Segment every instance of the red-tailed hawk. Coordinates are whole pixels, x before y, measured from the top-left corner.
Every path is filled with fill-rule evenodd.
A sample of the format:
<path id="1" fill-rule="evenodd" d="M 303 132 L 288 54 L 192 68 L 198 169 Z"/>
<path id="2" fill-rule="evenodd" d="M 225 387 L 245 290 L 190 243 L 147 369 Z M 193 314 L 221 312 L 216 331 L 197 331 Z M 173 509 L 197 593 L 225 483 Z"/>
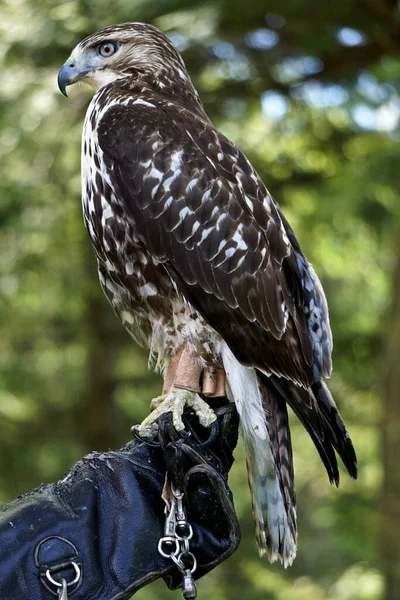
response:
<path id="1" fill-rule="evenodd" d="M 142 433 L 150 433 L 158 416 L 166 410 L 173 412 L 176 429 L 182 428 L 181 414 L 185 404 L 193 407 L 204 425 L 210 425 L 215 414 L 198 394 L 200 377 L 203 371 L 203 392 L 219 393 L 222 374 L 226 374 L 226 394 L 236 403 L 241 419 L 260 554 L 267 550 L 271 561 L 279 557 L 286 566 L 295 558 L 297 539 L 292 453 L 287 410 L 288 404 L 309 432 L 332 482 L 340 481 L 335 449 L 352 477 L 356 477 L 356 458 L 352 443 L 323 378 L 330 376 L 332 341 L 325 296 L 317 276 L 303 254 L 292 229 L 249 161 L 209 120 L 188 75 L 183 60 L 168 38 L 154 26 L 138 23 L 127 23 L 106 28 L 79 42 L 59 73 L 58 84 L 64 95 L 66 86 L 83 79 L 97 90 L 87 110 L 82 141 L 82 198 L 85 223 L 96 254 L 101 284 L 117 315 L 134 339 L 151 349 L 165 375 L 164 395 L 153 403 L 154 412 L 139 426 Z"/>

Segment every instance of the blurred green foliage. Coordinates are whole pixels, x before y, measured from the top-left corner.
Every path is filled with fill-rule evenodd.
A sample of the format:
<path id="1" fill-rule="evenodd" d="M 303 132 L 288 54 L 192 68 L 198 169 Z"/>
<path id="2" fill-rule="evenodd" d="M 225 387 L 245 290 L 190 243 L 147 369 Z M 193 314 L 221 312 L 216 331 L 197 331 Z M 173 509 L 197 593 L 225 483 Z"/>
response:
<path id="1" fill-rule="evenodd" d="M 118 446 L 129 438 L 129 426 L 145 417 L 150 399 L 159 393 L 160 379 L 147 369 L 147 354 L 134 346 L 113 315 L 97 284 L 95 264 L 80 213 L 80 133 L 91 90 L 77 86 L 71 89 L 69 102 L 58 93 L 55 76 L 76 43 L 85 35 L 112 23 L 133 20 L 151 21 L 169 34 L 184 57 L 207 111 L 218 127 L 244 150 L 283 209 L 322 280 L 329 300 L 335 344 L 331 389 L 348 424 L 359 455 L 360 479 L 353 483 L 344 474 L 340 490 L 331 489 L 315 451 L 302 428 L 292 418 L 299 520 L 299 555 L 293 567 L 285 572 L 279 565 L 271 566 L 257 557 L 242 450 L 238 448 L 230 480 L 244 537 L 237 554 L 199 583 L 200 598 L 219 600 L 242 597 L 248 600 L 399 600 L 399 574 L 393 573 L 384 553 L 389 541 L 381 534 L 383 521 L 400 502 L 400 475 L 384 468 L 399 449 L 400 411 L 385 386 L 385 349 L 397 317 L 392 292 L 399 261 L 399 76 L 399 15 L 392 0 L 338 0 L 332 4 L 315 0 L 214 0 L 210 3 L 193 0 L 120 0 L 111 5 L 106 1 L 3 0 L 0 9 L 1 84 L 0 89 L 0 422 L 0 501 L 5 501 L 44 481 L 56 480 L 87 451 Z M 142 600 L 178 596 L 156 583 L 138 593 Z M 399 426 L 387 439 L 385 422 L 394 419 Z M 400 518 L 390 522 L 400 538 Z M 399 541 L 388 553 L 400 557 Z M 387 361 L 395 378 L 396 360 Z M 392 354 L 400 351 L 394 337 Z"/>

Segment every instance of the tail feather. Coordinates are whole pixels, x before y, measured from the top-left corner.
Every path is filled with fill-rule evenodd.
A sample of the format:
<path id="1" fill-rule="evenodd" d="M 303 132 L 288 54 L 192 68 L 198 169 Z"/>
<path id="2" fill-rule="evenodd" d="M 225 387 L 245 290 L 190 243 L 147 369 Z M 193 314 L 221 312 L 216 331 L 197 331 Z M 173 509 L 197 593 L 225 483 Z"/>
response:
<path id="1" fill-rule="evenodd" d="M 256 525 L 256 534 L 260 555 L 267 553 L 271 563 L 279 558 L 286 568 L 295 559 L 297 544 L 296 506 L 291 440 L 286 403 L 290 406 L 308 432 L 322 460 L 331 483 L 339 484 L 339 470 L 335 450 L 341 458 L 351 477 L 357 478 L 357 461 L 352 442 L 334 401 L 325 383 L 320 381 L 306 389 L 289 380 L 272 375 L 267 375 L 255 369 L 246 367 L 239 363 L 229 348 L 224 343 L 222 355 L 227 378 L 228 397 L 235 401 L 240 417 L 244 441 L 249 482 Z"/>
<path id="2" fill-rule="evenodd" d="M 227 375 L 228 393 L 236 403 L 241 419 L 249 483 L 256 526 L 256 536 L 260 554 L 268 553 L 269 560 L 273 562 L 279 558 L 285 567 L 291 564 L 295 558 L 297 542 L 296 515 L 291 443 L 285 404 L 279 397 L 273 387 L 267 386 L 263 376 L 258 378 L 254 369 L 245 367 L 239 363 L 227 347 L 224 353 L 224 367 Z"/>
<path id="3" fill-rule="evenodd" d="M 305 389 L 288 380 L 279 378 L 271 375 L 270 381 L 294 412 L 308 432 L 317 450 L 326 469 L 330 482 L 339 485 L 339 470 L 335 450 L 341 458 L 351 477 L 357 478 L 357 460 L 352 442 L 334 401 L 325 383 L 321 381 L 314 384 L 310 389 Z"/>
<path id="4" fill-rule="evenodd" d="M 352 441 L 330 392 L 327 386 L 322 380 L 312 385 L 312 391 L 326 423 L 330 430 L 332 440 L 332 444 L 342 460 L 349 474 L 352 478 L 357 479 L 357 458 Z"/>
<path id="5" fill-rule="evenodd" d="M 297 540 L 296 505 L 296 496 L 294 482 L 294 474 L 292 448 L 288 414 L 286 403 L 269 382 L 268 377 L 257 371 L 258 386 L 267 426 L 271 451 L 275 464 L 275 470 L 282 496 L 284 500 L 288 523 L 292 534 L 293 539 Z"/>

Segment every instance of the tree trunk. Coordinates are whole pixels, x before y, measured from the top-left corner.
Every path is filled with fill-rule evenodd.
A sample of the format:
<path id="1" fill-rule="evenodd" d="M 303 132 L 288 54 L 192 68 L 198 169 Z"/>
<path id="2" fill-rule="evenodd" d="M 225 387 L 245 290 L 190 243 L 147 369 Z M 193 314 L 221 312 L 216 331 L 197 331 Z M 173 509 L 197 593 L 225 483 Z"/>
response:
<path id="1" fill-rule="evenodd" d="M 103 296 L 97 279 L 95 259 L 89 253 L 86 258 L 87 286 L 87 293 L 86 310 L 84 320 L 87 353 L 86 368 L 86 383 L 85 396 L 79 410 L 80 438 L 87 452 L 105 450 L 118 447 L 118 437 L 114 398 L 115 381 L 115 364 L 118 347 L 118 335 L 117 330 L 118 324 L 111 307 Z"/>

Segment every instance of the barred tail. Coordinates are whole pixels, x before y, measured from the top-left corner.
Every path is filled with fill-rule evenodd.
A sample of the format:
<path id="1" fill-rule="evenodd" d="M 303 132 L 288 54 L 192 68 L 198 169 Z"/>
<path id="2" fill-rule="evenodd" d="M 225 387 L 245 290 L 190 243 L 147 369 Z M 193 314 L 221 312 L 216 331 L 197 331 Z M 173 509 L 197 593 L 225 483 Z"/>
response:
<path id="1" fill-rule="evenodd" d="M 246 367 L 240 364 L 225 343 L 222 352 L 227 379 L 229 397 L 235 401 L 240 416 L 245 448 L 249 483 L 256 526 L 257 541 L 261 555 L 267 552 L 271 562 L 280 558 L 285 567 L 293 563 L 296 553 L 297 542 L 296 509 L 291 442 L 286 404 L 290 406 L 308 432 L 318 451 L 332 483 L 339 484 L 339 472 L 335 450 L 341 458 L 351 477 L 357 478 L 357 461 L 352 442 L 330 392 L 323 381 L 317 381 L 310 388 L 306 389 L 289 380 L 272 375 L 268 376 L 255 369 Z"/>
<path id="2" fill-rule="evenodd" d="M 295 496 L 293 478 L 292 452 L 286 405 L 266 376 L 240 364 L 226 346 L 223 352 L 224 367 L 227 375 L 228 393 L 236 403 L 241 419 L 250 489 L 256 526 L 256 534 L 260 555 L 267 553 L 271 563 L 279 558 L 286 567 L 292 563 L 296 554 L 297 538 Z"/>

